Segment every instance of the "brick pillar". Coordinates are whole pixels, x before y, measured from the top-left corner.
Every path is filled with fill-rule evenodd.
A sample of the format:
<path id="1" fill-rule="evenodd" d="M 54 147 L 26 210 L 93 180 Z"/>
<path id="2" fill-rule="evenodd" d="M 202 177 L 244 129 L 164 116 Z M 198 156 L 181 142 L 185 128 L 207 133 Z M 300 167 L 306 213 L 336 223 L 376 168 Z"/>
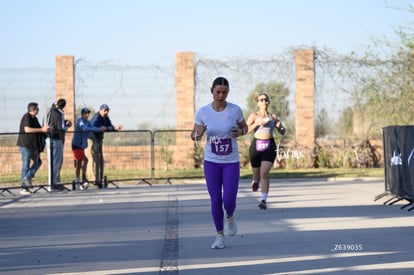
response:
<path id="1" fill-rule="evenodd" d="M 195 75 L 194 52 L 180 52 L 176 54 L 176 129 L 181 130 L 192 129 L 194 121 L 195 111 Z"/>
<path id="2" fill-rule="evenodd" d="M 75 121 L 75 85 L 74 56 L 56 56 L 56 80 L 55 78 L 56 84 L 55 83 L 56 93 L 56 101 L 60 98 L 64 98 L 67 103 L 64 109 L 65 118 L 72 122 L 72 127 L 68 129 L 73 132 Z M 72 133 L 67 133 L 66 135 L 64 147 L 64 157 L 63 166 L 66 168 L 73 167 L 73 156 L 71 148 Z"/>
<path id="3" fill-rule="evenodd" d="M 314 102 L 315 79 L 314 62 L 314 49 L 310 50 L 296 50 L 295 57 L 296 88 L 296 142 L 300 145 L 313 148 L 315 139 Z"/>
<path id="4" fill-rule="evenodd" d="M 191 130 L 194 122 L 195 114 L 195 75 L 194 52 L 178 52 L 176 55 L 176 130 Z M 177 132 L 176 139 L 177 144 L 182 151 L 191 153 L 194 149 L 194 145 L 190 138 L 190 134 Z M 179 165 L 186 168 L 190 168 L 194 167 L 194 159 L 188 157 Z"/>
<path id="5" fill-rule="evenodd" d="M 74 85 L 75 81 L 74 62 L 74 56 L 57 56 L 56 59 L 56 100 L 60 98 L 64 98 L 66 100 L 67 104 L 64 110 L 65 112 L 65 118 L 72 121 L 73 124 L 75 120 L 75 94 Z"/>

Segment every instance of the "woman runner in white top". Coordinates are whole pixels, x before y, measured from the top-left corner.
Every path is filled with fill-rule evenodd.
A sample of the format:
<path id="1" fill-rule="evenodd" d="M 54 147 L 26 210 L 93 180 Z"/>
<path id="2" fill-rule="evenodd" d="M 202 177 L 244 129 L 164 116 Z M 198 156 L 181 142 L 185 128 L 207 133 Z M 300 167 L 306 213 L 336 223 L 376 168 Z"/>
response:
<path id="1" fill-rule="evenodd" d="M 217 234 L 216 239 L 210 248 L 216 249 L 224 248 L 224 211 L 226 215 L 227 227 L 227 235 L 234 236 L 237 232 L 237 226 L 234 217 L 240 174 L 240 161 L 238 147 L 236 138 L 241 136 L 247 132 L 248 128 L 244 118 L 240 107 L 232 103 L 226 101 L 229 91 L 229 85 L 228 80 L 222 77 L 218 77 L 214 81 L 211 88 L 211 92 L 213 96 L 213 102 L 202 107 L 197 111 L 191 137 L 193 141 L 199 141 L 205 132 L 207 140 L 204 155 L 204 173 L 208 192 L 210 196 L 211 204 L 211 212 Z"/>

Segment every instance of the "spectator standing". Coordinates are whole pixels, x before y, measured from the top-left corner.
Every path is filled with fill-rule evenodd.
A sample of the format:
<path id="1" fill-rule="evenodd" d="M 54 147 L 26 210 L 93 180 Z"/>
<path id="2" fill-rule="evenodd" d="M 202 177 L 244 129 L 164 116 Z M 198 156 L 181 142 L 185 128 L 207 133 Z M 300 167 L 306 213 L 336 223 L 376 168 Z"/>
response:
<path id="1" fill-rule="evenodd" d="M 104 126 L 99 127 L 101 128 L 94 127 L 88 119 L 91 111 L 87 108 L 83 108 L 81 111 L 81 116 L 76 120 L 75 127 L 75 131 L 72 140 L 72 150 L 74 155 L 75 169 L 75 175 L 76 177 L 74 182 L 77 190 L 79 185 L 81 189 L 86 189 L 88 184 L 86 177 L 86 173 L 88 161 L 88 159 L 85 154 L 85 150 L 88 146 L 88 136 L 93 132 L 97 132 L 99 131 L 104 132 L 107 128 Z M 82 172 L 82 184 L 80 178 L 81 170 Z"/>
<path id="2" fill-rule="evenodd" d="M 91 149 L 91 153 L 93 161 L 92 169 L 94 170 L 95 178 L 95 183 L 99 188 L 103 187 L 104 165 L 103 146 L 104 132 L 94 132 L 90 137 L 93 141 Z M 122 129 L 122 125 L 120 124 L 113 125 L 108 115 L 110 110 L 109 106 L 106 104 L 101 104 L 99 111 L 95 113 L 91 121 L 92 125 L 97 128 L 106 127 L 105 131 L 118 131 Z"/>
<path id="3" fill-rule="evenodd" d="M 72 122 L 65 119 L 64 114 L 64 109 L 66 105 L 66 100 L 62 98 L 55 103 L 51 106 L 48 117 L 48 122 L 50 126 L 49 132 L 49 136 L 46 143 L 48 150 L 49 166 L 51 181 L 50 191 L 59 191 L 64 188 L 58 182 L 59 173 L 63 160 L 63 154 L 66 130 L 67 131 L 70 126 L 71 128 Z"/>
<path id="4" fill-rule="evenodd" d="M 22 117 L 20 121 L 19 133 L 17 141 L 17 145 L 22 157 L 22 165 L 20 181 L 21 181 L 21 187 L 20 194 L 31 194 L 30 188 L 32 187 L 32 179 L 34 178 L 37 171 L 40 167 L 42 163 L 40 153 L 43 152 L 45 145 L 45 134 L 49 128 L 48 124 L 42 127 L 39 122 L 37 116 L 39 111 L 38 104 L 34 102 L 30 102 L 27 107 L 27 112 Z"/>
<path id="5" fill-rule="evenodd" d="M 249 134 L 252 130 L 254 134 L 249 150 L 249 155 L 253 176 L 251 187 L 253 192 L 255 192 L 261 187 L 262 194 L 260 203 L 258 205 L 260 209 L 267 210 L 267 197 L 268 197 L 270 181 L 269 176 L 270 171 L 273 166 L 274 161 L 276 157 L 276 145 L 273 134 L 275 128 L 280 134 L 284 135 L 286 130 L 277 116 L 268 112 L 268 108 L 270 103 L 270 99 L 268 95 L 263 93 L 255 97 L 259 111 L 251 113 L 247 120 L 248 130 Z"/>
<path id="6" fill-rule="evenodd" d="M 229 91 L 229 83 L 227 78 L 219 77 L 214 80 L 210 90 L 213 97 L 213 102 L 202 107 L 197 111 L 191 137 L 193 141 L 199 141 L 205 132 L 207 139 L 204 156 L 204 173 L 208 192 L 210 197 L 211 205 L 211 211 L 217 235 L 215 240 L 211 246 L 214 249 L 220 249 L 225 247 L 224 240 L 224 215 L 226 214 L 227 235 L 234 236 L 237 232 L 237 225 L 234 216 L 240 176 L 240 158 L 238 149 L 237 138 L 246 133 L 248 129 L 241 108 L 237 105 L 226 101 Z"/>

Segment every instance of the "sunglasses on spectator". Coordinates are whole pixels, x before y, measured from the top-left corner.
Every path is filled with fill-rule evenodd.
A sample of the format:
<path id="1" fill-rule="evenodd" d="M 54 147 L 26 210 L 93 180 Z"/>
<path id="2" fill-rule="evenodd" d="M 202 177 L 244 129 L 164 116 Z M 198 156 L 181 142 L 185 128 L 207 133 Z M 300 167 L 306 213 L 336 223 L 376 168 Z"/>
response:
<path id="1" fill-rule="evenodd" d="M 261 102 L 269 102 L 269 99 L 267 98 L 262 98 L 258 100 Z"/>

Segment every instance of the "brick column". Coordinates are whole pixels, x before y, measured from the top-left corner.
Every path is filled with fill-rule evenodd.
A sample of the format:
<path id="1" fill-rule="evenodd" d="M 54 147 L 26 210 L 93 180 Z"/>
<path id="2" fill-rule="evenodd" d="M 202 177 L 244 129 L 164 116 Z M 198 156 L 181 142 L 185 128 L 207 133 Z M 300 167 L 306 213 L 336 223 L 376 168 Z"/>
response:
<path id="1" fill-rule="evenodd" d="M 176 130 L 191 130 L 194 122 L 195 114 L 195 75 L 194 52 L 178 52 L 176 55 Z M 185 132 L 177 132 L 176 137 L 177 148 L 182 152 L 186 152 L 190 156 L 194 149 L 194 145 L 190 138 L 190 134 Z M 177 168 L 190 168 L 194 167 L 194 159 L 189 157 L 185 158 L 180 158 L 180 163 L 176 163 Z"/>
<path id="2" fill-rule="evenodd" d="M 312 148 L 313 148 L 315 139 L 314 102 L 315 77 L 314 66 L 314 49 L 310 50 L 296 50 L 295 57 L 296 89 L 296 140 L 297 144 Z"/>
<path id="3" fill-rule="evenodd" d="M 74 56 L 56 56 L 56 74 L 55 78 L 56 84 L 55 83 L 56 93 L 56 101 L 60 98 L 64 98 L 67 103 L 64 109 L 65 118 L 72 122 L 72 127 L 68 130 L 73 132 L 75 121 L 75 85 Z M 71 148 L 72 133 L 67 133 L 66 135 L 64 147 L 64 156 L 63 167 L 68 168 L 73 167 L 73 156 Z"/>
<path id="4" fill-rule="evenodd" d="M 195 113 L 195 75 L 194 52 L 180 52 L 176 54 L 176 130 L 183 130 L 192 129 L 194 121 Z"/>
<path id="5" fill-rule="evenodd" d="M 74 85 L 75 81 L 74 62 L 74 56 L 57 56 L 56 59 L 56 100 L 60 98 L 64 98 L 66 100 L 67 104 L 64 110 L 65 112 L 65 118 L 72 121 L 73 124 L 75 120 L 75 94 Z"/>

